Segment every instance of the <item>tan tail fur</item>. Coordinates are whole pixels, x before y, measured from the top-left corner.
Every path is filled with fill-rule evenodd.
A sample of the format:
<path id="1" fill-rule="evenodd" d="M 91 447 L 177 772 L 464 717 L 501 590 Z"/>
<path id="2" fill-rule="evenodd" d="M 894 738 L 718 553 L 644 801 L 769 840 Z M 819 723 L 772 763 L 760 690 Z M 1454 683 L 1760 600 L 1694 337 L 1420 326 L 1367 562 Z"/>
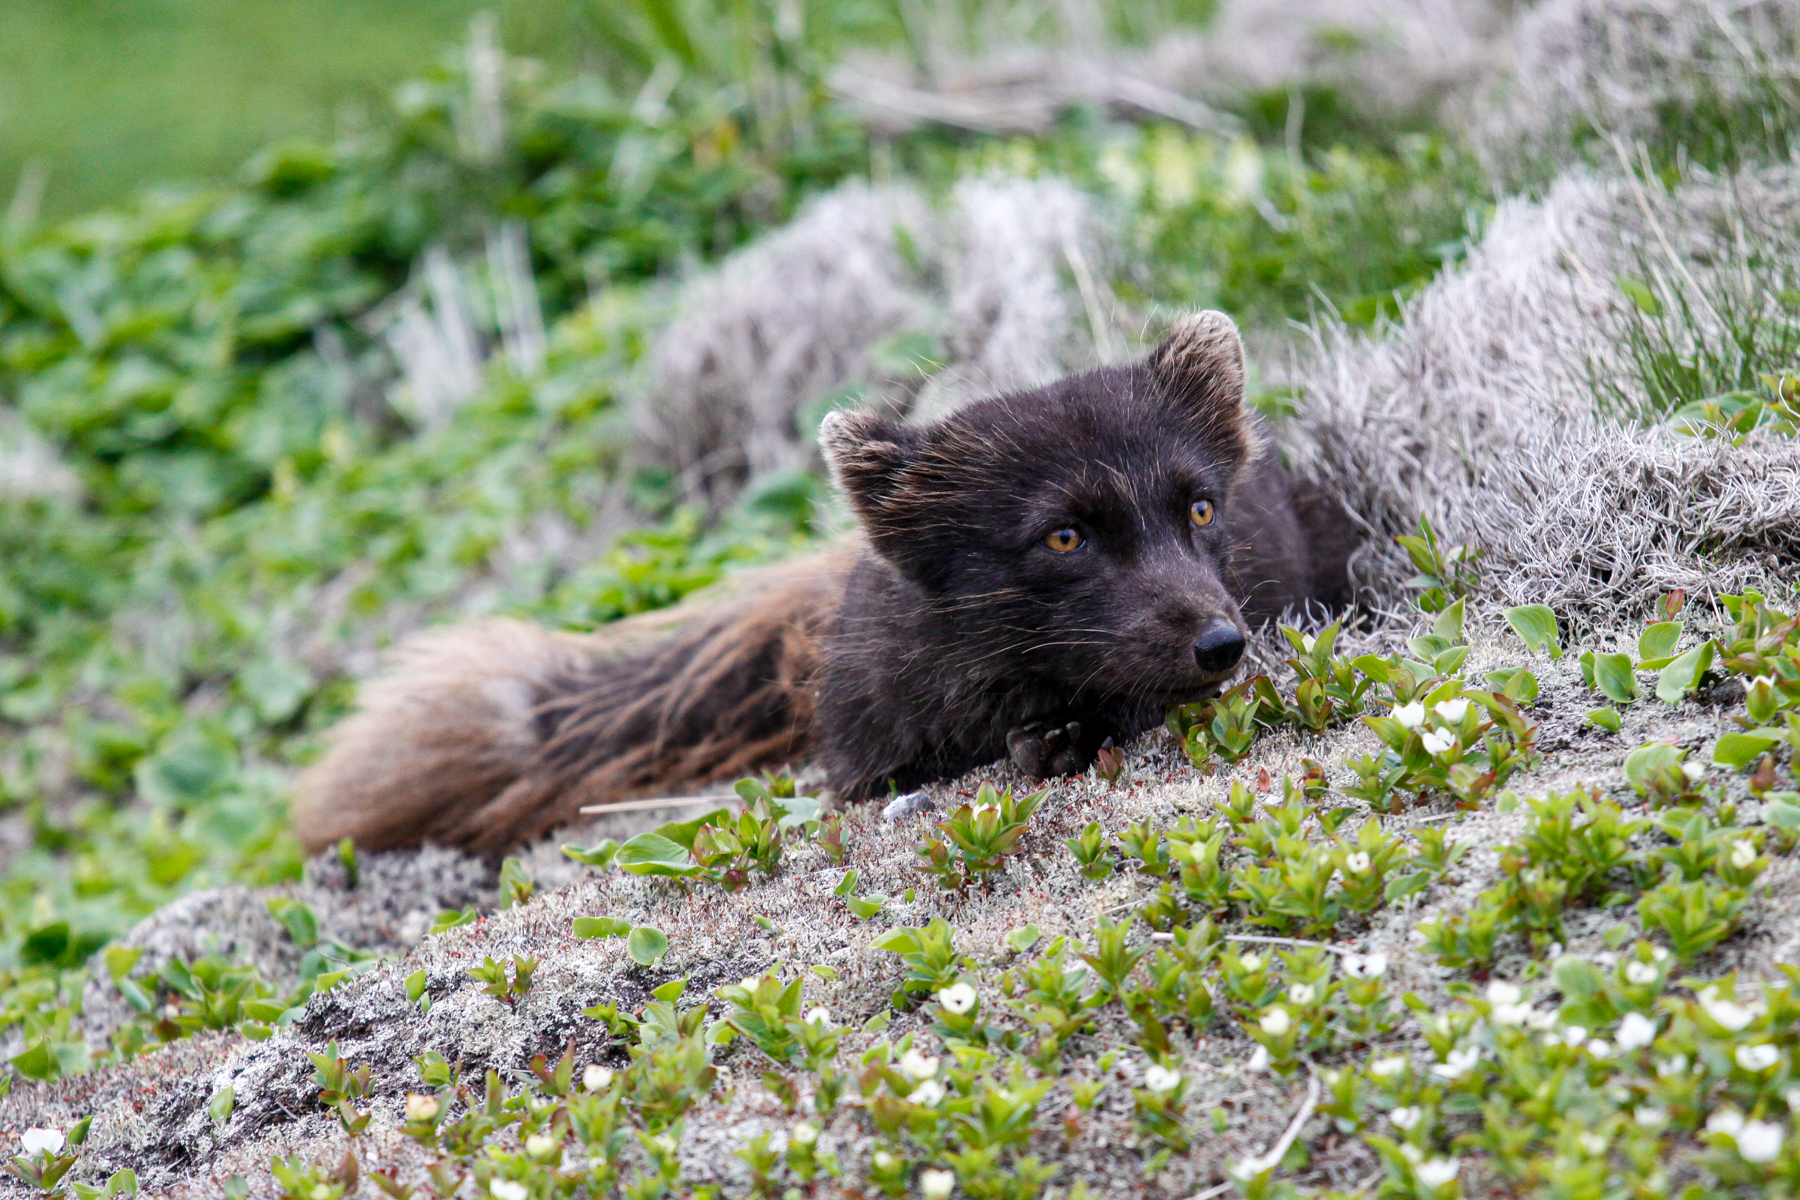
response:
<path id="1" fill-rule="evenodd" d="M 513 620 L 490 620 L 417 636 L 398 650 L 390 673 L 363 686 L 359 711 L 335 730 L 325 757 L 302 776 L 292 808 L 293 827 L 310 854 L 347 837 L 371 850 L 427 841 L 496 853 L 573 819 L 581 806 L 660 794 L 728 778 L 803 754 L 810 743 L 818 641 L 839 601 L 851 556 L 841 551 L 758 572 L 666 612 L 630 619 L 593 634 L 557 633 Z"/>

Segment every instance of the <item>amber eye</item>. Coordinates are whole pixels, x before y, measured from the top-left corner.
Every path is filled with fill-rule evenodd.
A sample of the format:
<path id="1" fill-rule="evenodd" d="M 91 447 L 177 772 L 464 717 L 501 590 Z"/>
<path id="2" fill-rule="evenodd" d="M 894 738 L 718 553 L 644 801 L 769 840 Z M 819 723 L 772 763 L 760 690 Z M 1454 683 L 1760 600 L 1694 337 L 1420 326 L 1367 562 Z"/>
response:
<path id="1" fill-rule="evenodd" d="M 1200 527 L 1208 526 L 1213 522 L 1215 514 L 1213 505 L 1210 501 L 1202 499 L 1194 502 L 1190 507 L 1190 518 L 1193 524 Z"/>
<path id="2" fill-rule="evenodd" d="M 1072 528 L 1064 528 L 1053 532 L 1043 539 L 1043 544 L 1049 549 L 1060 554 L 1070 553 L 1080 548 L 1085 541 L 1078 531 Z"/>

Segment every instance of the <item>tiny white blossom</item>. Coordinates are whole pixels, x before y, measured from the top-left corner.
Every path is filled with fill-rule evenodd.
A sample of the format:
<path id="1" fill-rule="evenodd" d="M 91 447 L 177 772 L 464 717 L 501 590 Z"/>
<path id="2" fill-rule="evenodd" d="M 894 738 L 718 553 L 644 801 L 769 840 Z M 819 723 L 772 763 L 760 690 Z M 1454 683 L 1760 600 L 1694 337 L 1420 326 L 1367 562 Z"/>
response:
<path id="1" fill-rule="evenodd" d="M 588 1064 L 583 1071 L 582 1083 L 585 1090 L 589 1092 L 596 1092 L 604 1090 L 611 1085 L 614 1075 L 612 1071 L 598 1064 Z"/>
<path id="2" fill-rule="evenodd" d="M 668 1134 L 658 1134 L 651 1141 L 664 1155 L 673 1155 L 679 1146 L 676 1138 Z"/>
<path id="3" fill-rule="evenodd" d="M 1522 991 L 1516 984 L 1504 981 L 1494 981 L 1489 983 L 1485 994 L 1490 1003 L 1512 1005 L 1519 1003 L 1523 995 Z"/>
<path id="4" fill-rule="evenodd" d="M 1773 1161 L 1780 1153 L 1784 1139 L 1782 1128 L 1773 1123 L 1756 1120 L 1745 1122 L 1734 1138 L 1739 1154 L 1748 1162 L 1759 1164 Z"/>
<path id="5" fill-rule="evenodd" d="M 879 1170 L 889 1170 L 898 1162 L 889 1151 L 877 1149 L 872 1156 L 872 1165 Z"/>
<path id="6" fill-rule="evenodd" d="M 1443 1063 L 1434 1064 L 1431 1069 L 1433 1074 L 1446 1079 L 1455 1079 L 1465 1074 L 1480 1061 L 1479 1051 L 1473 1047 L 1464 1049 L 1452 1049 Z"/>
<path id="7" fill-rule="evenodd" d="M 1640 1013 L 1630 1012 L 1622 1019 L 1616 1032 L 1615 1041 L 1621 1050 L 1629 1052 L 1651 1044 L 1657 1035 L 1657 1024 Z"/>
<path id="8" fill-rule="evenodd" d="M 1691 782 L 1699 782 L 1705 774 L 1705 768 L 1702 763 L 1695 761 L 1687 761 L 1682 764 L 1683 775 Z"/>
<path id="9" fill-rule="evenodd" d="M 1658 1128 L 1667 1123 L 1669 1114 L 1665 1109 L 1656 1106 L 1646 1105 L 1635 1110 L 1634 1119 L 1640 1126 L 1650 1129 Z"/>
<path id="10" fill-rule="evenodd" d="M 1296 983 L 1287 988 L 1287 994 L 1290 1000 L 1297 1005 L 1308 1005 L 1315 999 L 1315 990 L 1311 985 L 1304 983 Z"/>
<path id="11" fill-rule="evenodd" d="M 1260 1072 L 1267 1069 L 1269 1064 L 1269 1055 L 1266 1047 L 1259 1044 L 1255 1048 L 1250 1058 L 1246 1064 L 1246 1070 L 1253 1072 Z"/>
<path id="12" fill-rule="evenodd" d="M 1737 1047 L 1734 1057 L 1738 1065 L 1745 1070 L 1752 1073 L 1759 1073 L 1776 1065 L 1780 1059 L 1780 1051 L 1773 1044 L 1764 1043 L 1753 1045 L 1741 1045 Z"/>
<path id="13" fill-rule="evenodd" d="M 1521 1004 L 1503 1004 L 1494 1005 L 1490 1014 L 1492 1020 L 1497 1024 L 1503 1026 L 1523 1025 L 1531 1018 L 1533 1011 L 1529 1005 Z"/>
<path id="14" fill-rule="evenodd" d="M 1596 1038 L 1590 1040 L 1587 1044 L 1588 1053 L 1595 1058 L 1602 1059 L 1612 1056 L 1613 1051 L 1612 1045 L 1603 1039 Z"/>
<path id="15" fill-rule="evenodd" d="M 900 1065 L 903 1073 L 916 1080 L 928 1079 L 936 1074 L 939 1063 L 938 1058 L 921 1054 L 915 1047 L 903 1053 Z"/>
<path id="16" fill-rule="evenodd" d="M 1460 1169 L 1460 1160 L 1453 1158 L 1435 1158 L 1419 1163 L 1415 1168 L 1415 1172 L 1420 1182 L 1430 1188 L 1436 1188 L 1449 1183 L 1455 1179 Z"/>
<path id="17" fill-rule="evenodd" d="M 1408 1107 L 1404 1106 L 1393 1109 L 1389 1114 L 1389 1119 L 1395 1126 L 1403 1131 L 1411 1131 L 1418 1123 L 1422 1116 L 1422 1110 L 1417 1107 Z"/>
<path id="18" fill-rule="evenodd" d="M 1469 701 L 1465 698 L 1458 698 L 1439 702 L 1435 707 L 1435 712 L 1448 723 L 1453 725 L 1460 724 L 1469 707 Z"/>
<path id="19" fill-rule="evenodd" d="M 1669 958 L 1670 953 L 1666 948 L 1659 946 L 1653 946 L 1651 952 L 1653 960 L 1660 963 L 1665 961 Z"/>
<path id="20" fill-rule="evenodd" d="M 1542 1031 L 1554 1028 L 1557 1021 L 1557 1014 L 1552 1010 L 1539 1010 L 1533 1009 L 1526 1014 L 1526 1024 L 1534 1030 Z"/>
<path id="21" fill-rule="evenodd" d="M 1756 860 L 1757 854 L 1754 844 L 1744 839 L 1739 839 L 1733 843 L 1730 858 L 1731 864 L 1736 868 L 1741 870 L 1749 867 Z"/>
<path id="22" fill-rule="evenodd" d="M 739 986 L 747 991 L 754 992 L 758 987 L 762 977 L 754 976 L 747 976 L 740 980 Z"/>
<path id="23" fill-rule="evenodd" d="M 491 1181 L 489 1185 L 489 1191 L 496 1200 L 527 1200 L 529 1189 L 525 1184 L 513 1181 L 496 1179 Z"/>
<path id="24" fill-rule="evenodd" d="M 408 1093 L 405 1103 L 405 1113 L 408 1121 L 430 1121 L 437 1116 L 441 1108 L 440 1102 L 435 1097 L 414 1093 Z"/>
<path id="25" fill-rule="evenodd" d="M 1362 874 L 1368 872 L 1372 866 L 1372 858 L 1368 853 L 1361 851 L 1355 851 L 1346 856 L 1344 864 L 1346 869 L 1352 874 Z"/>
<path id="26" fill-rule="evenodd" d="M 954 1188 L 956 1179 L 954 1172 L 943 1169 L 927 1169 L 920 1174 L 920 1189 L 925 1200 L 947 1200 Z"/>
<path id="27" fill-rule="evenodd" d="M 1568 1046 L 1578 1046 L 1588 1038 L 1588 1031 L 1585 1026 L 1575 1025 L 1570 1025 L 1563 1030 L 1563 1039 Z"/>
<path id="28" fill-rule="evenodd" d="M 1263 959 L 1259 954 L 1253 952 L 1241 955 L 1239 962 L 1243 970 L 1250 973 L 1257 972 L 1262 967 Z"/>
<path id="29" fill-rule="evenodd" d="M 1658 973 L 1653 965 L 1634 960 L 1625 966 L 1624 971 L 1627 981 L 1635 985 L 1645 985 L 1655 982 Z"/>
<path id="30" fill-rule="evenodd" d="M 1287 1033 L 1291 1026 L 1291 1018 L 1285 1008 L 1277 1006 L 1270 1009 L 1261 1017 L 1259 1023 L 1262 1030 L 1271 1036 L 1279 1037 Z"/>
<path id="31" fill-rule="evenodd" d="M 1659 1061 L 1656 1068 L 1659 1077 L 1668 1078 L 1684 1073 L 1688 1066 L 1688 1060 L 1685 1055 L 1677 1054 L 1668 1059 Z"/>
<path id="32" fill-rule="evenodd" d="M 795 1125 L 791 1132 L 791 1140 L 795 1145 L 810 1146 L 816 1142 L 820 1134 L 820 1130 L 817 1126 L 803 1122 Z"/>
<path id="33" fill-rule="evenodd" d="M 1596 1157 L 1604 1153 L 1609 1144 L 1606 1138 L 1600 1134 L 1588 1132 L 1580 1134 L 1578 1140 L 1583 1150 L 1591 1157 Z"/>
<path id="34" fill-rule="evenodd" d="M 1173 1091 L 1179 1086 L 1181 1079 L 1180 1073 L 1172 1069 L 1154 1064 L 1146 1068 L 1144 1076 L 1145 1087 L 1152 1092 L 1159 1094 L 1165 1094 Z"/>
<path id="35" fill-rule="evenodd" d="M 1754 1009 L 1727 1000 L 1713 999 L 1704 1002 L 1704 1009 L 1711 1019 L 1729 1032 L 1738 1032 L 1745 1028 L 1756 1016 Z"/>
<path id="36" fill-rule="evenodd" d="M 22 1136 L 21 1142 L 23 1155 L 32 1156 L 42 1153 L 56 1154 L 64 1148 L 65 1140 L 63 1132 L 57 1129 L 48 1127 L 35 1127 L 27 1130 Z"/>
<path id="37" fill-rule="evenodd" d="M 1426 752 L 1434 756 L 1444 754 L 1457 744 L 1457 739 L 1452 733 L 1442 730 L 1431 730 L 1421 734 L 1421 742 Z"/>
<path id="38" fill-rule="evenodd" d="M 831 1025 L 831 1015 L 829 1009 L 824 1006 L 816 1006 L 806 1013 L 805 1020 L 808 1024 Z"/>
<path id="39" fill-rule="evenodd" d="M 534 1159 L 542 1159 L 548 1157 L 552 1151 L 556 1149 L 559 1144 L 557 1140 L 549 1136 L 541 1134 L 534 1134 L 527 1137 L 525 1141 L 525 1149 L 527 1154 Z"/>
<path id="40" fill-rule="evenodd" d="M 1347 954 L 1342 957 L 1342 965 L 1346 974 L 1355 978 L 1376 978 L 1384 973 L 1388 964 L 1386 954 L 1376 952 L 1367 955 Z"/>
<path id="41" fill-rule="evenodd" d="M 909 1095 L 908 1099 L 914 1103 L 928 1107 L 935 1107 L 944 1097 L 945 1091 L 942 1085 L 934 1080 L 927 1080 L 918 1084 Z"/>
<path id="42" fill-rule="evenodd" d="M 1800 1087 L 1790 1087 L 1784 1094 L 1784 1100 L 1791 1111 L 1800 1112 Z"/>
<path id="43" fill-rule="evenodd" d="M 1371 1074 L 1382 1078 L 1390 1077 L 1399 1074 L 1405 1070 L 1408 1064 L 1406 1058 L 1399 1056 L 1389 1056 L 1374 1060 L 1370 1065 L 1369 1069 Z"/>
<path id="44" fill-rule="evenodd" d="M 977 993 L 971 985 L 963 982 L 958 982 L 938 992 L 938 1000 L 950 1013 L 961 1016 L 967 1013 L 976 1005 Z"/>
<path id="45" fill-rule="evenodd" d="M 1726 1107 L 1714 1111 L 1708 1118 L 1705 1128 L 1709 1133 L 1735 1136 L 1744 1126 L 1744 1118 L 1736 1108 Z"/>
<path id="46" fill-rule="evenodd" d="M 1392 717 L 1405 728 L 1416 729 L 1422 725 L 1425 719 L 1425 711 L 1423 703 L 1417 701 L 1397 706 L 1392 711 Z"/>

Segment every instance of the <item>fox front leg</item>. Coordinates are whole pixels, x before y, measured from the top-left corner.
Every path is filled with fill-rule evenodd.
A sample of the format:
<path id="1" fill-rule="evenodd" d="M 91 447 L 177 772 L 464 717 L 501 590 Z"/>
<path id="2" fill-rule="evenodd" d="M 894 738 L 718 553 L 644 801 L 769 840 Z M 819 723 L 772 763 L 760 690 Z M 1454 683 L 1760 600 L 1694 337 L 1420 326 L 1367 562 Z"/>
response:
<path id="1" fill-rule="evenodd" d="M 1009 759 L 1013 765 L 1030 778 L 1037 779 L 1078 774 L 1094 762 L 1094 749 L 1083 740 L 1083 727 L 1080 721 L 1057 722 L 1035 721 L 1009 730 L 1005 739 Z"/>

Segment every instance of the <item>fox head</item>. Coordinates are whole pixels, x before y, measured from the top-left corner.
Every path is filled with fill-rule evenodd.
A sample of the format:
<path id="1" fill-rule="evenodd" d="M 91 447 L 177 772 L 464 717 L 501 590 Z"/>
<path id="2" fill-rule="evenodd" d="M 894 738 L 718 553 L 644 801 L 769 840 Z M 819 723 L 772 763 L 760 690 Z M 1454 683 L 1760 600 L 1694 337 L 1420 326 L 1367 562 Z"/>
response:
<path id="1" fill-rule="evenodd" d="M 1210 310 L 1186 316 L 1141 364 L 1096 370 L 1034 390 L 978 401 L 933 424 L 912 427 L 868 413 L 833 412 L 821 428 L 821 445 L 874 553 L 923 592 L 922 602 L 956 630 L 956 644 L 987 666 L 1076 691 L 1089 690 L 1161 704 L 1206 695 L 1234 671 L 1245 647 L 1246 623 L 1225 581 L 1233 539 L 1249 532 L 1233 512 L 1233 483 L 1258 451 L 1255 433 L 1243 411 L 1245 359 L 1231 318 Z"/>

